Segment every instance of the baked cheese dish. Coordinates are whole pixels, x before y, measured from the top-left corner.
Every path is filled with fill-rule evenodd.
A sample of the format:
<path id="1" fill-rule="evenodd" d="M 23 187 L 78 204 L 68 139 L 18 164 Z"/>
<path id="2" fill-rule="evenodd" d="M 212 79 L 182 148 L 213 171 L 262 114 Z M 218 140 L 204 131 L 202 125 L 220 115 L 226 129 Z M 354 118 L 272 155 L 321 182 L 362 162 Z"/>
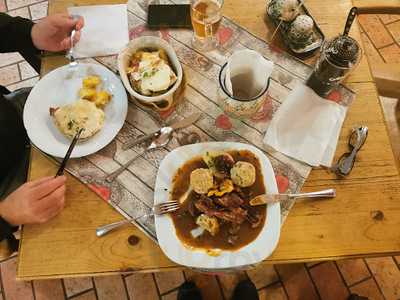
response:
<path id="1" fill-rule="evenodd" d="M 155 50 L 157 51 L 144 49 L 134 53 L 131 59 L 129 68 L 127 70 L 128 77 L 134 90 L 139 93 L 146 96 L 156 96 L 164 93 L 177 81 L 177 77 L 171 67 L 167 55 L 163 49 Z"/>

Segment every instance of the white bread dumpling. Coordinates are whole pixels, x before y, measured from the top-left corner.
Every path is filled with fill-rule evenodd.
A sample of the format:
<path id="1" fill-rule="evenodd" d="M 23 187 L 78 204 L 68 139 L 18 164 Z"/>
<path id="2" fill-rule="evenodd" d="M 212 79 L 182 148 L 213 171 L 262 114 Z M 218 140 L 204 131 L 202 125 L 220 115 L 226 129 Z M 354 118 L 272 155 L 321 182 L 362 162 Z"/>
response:
<path id="1" fill-rule="evenodd" d="M 80 99 L 73 103 L 54 109 L 50 109 L 50 112 L 58 129 L 68 138 L 72 139 L 81 128 L 85 130 L 80 134 L 80 139 L 85 139 L 89 138 L 95 134 L 104 126 L 105 114 L 103 110 L 96 107 L 95 103 L 84 99 Z"/>

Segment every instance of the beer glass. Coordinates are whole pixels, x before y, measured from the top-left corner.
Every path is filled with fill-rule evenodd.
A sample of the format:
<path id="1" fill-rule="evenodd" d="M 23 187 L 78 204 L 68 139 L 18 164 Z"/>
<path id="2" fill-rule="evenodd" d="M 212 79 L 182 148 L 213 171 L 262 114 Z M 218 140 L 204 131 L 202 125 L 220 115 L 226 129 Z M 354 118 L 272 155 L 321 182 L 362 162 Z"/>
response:
<path id="1" fill-rule="evenodd" d="M 192 45 L 197 49 L 201 51 L 209 51 L 215 49 L 218 43 L 216 36 L 222 17 L 222 10 L 223 0 L 191 0 L 191 19 L 193 27 L 194 33 L 192 41 Z"/>

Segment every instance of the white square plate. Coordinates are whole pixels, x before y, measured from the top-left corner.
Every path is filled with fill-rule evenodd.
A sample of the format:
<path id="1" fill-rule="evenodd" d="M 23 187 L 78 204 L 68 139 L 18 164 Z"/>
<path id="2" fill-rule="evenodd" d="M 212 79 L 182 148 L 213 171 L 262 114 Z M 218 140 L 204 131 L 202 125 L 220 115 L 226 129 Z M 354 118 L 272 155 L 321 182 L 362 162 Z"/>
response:
<path id="1" fill-rule="evenodd" d="M 219 256 L 211 256 L 201 249 L 190 249 L 184 245 L 177 237 L 171 216 L 166 215 L 155 217 L 155 223 L 158 242 L 161 248 L 167 257 L 176 263 L 190 267 L 209 270 L 221 270 L 226 269 L 239 268 L 255 264 L 260 262 L 269 256 L 275 248 L 279 240 L 281 219 L 279 203 L 266 205 L 267 213 L 266 221 L 263 228 L 257 238 L 247 245 L 239 249 L 232 251 L 223 250 Z M 169 192 L 172 187 L 172 181 L 177 169 L 181 167 L 187 161 L 196 156 L 202 155 L 207 151 L 244 150 L 248 150 L 255 154 L 260 162 L 264 179 L 264 183 L 267 193 L 278 193 L 274 172 L 269 159 L 258 149 L 253 146 L 247 144 L 227 142 L 212 142 L 189 145 L 178 148 L 168 154 L 161 163 L 158 173 L 156 181 L 154 204 L 158 204 L 170 200 Z"/>

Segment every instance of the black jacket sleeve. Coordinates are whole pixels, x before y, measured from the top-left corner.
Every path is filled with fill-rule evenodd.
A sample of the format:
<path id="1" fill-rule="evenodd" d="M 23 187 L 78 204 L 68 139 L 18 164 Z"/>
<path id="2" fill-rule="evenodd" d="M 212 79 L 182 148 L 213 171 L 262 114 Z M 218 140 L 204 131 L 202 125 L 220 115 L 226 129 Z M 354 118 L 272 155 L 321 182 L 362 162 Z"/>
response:
<path id="1" fill-rule="evenodd" d="M 31 20 L 18 17 L 12 17 L 4 13 L 0 13 L 0 53 L 9 52 L 36 52 L 38 51 L 35 47 L 32 41 L 31 36 L 31 30 L 34 24 Z"/>

